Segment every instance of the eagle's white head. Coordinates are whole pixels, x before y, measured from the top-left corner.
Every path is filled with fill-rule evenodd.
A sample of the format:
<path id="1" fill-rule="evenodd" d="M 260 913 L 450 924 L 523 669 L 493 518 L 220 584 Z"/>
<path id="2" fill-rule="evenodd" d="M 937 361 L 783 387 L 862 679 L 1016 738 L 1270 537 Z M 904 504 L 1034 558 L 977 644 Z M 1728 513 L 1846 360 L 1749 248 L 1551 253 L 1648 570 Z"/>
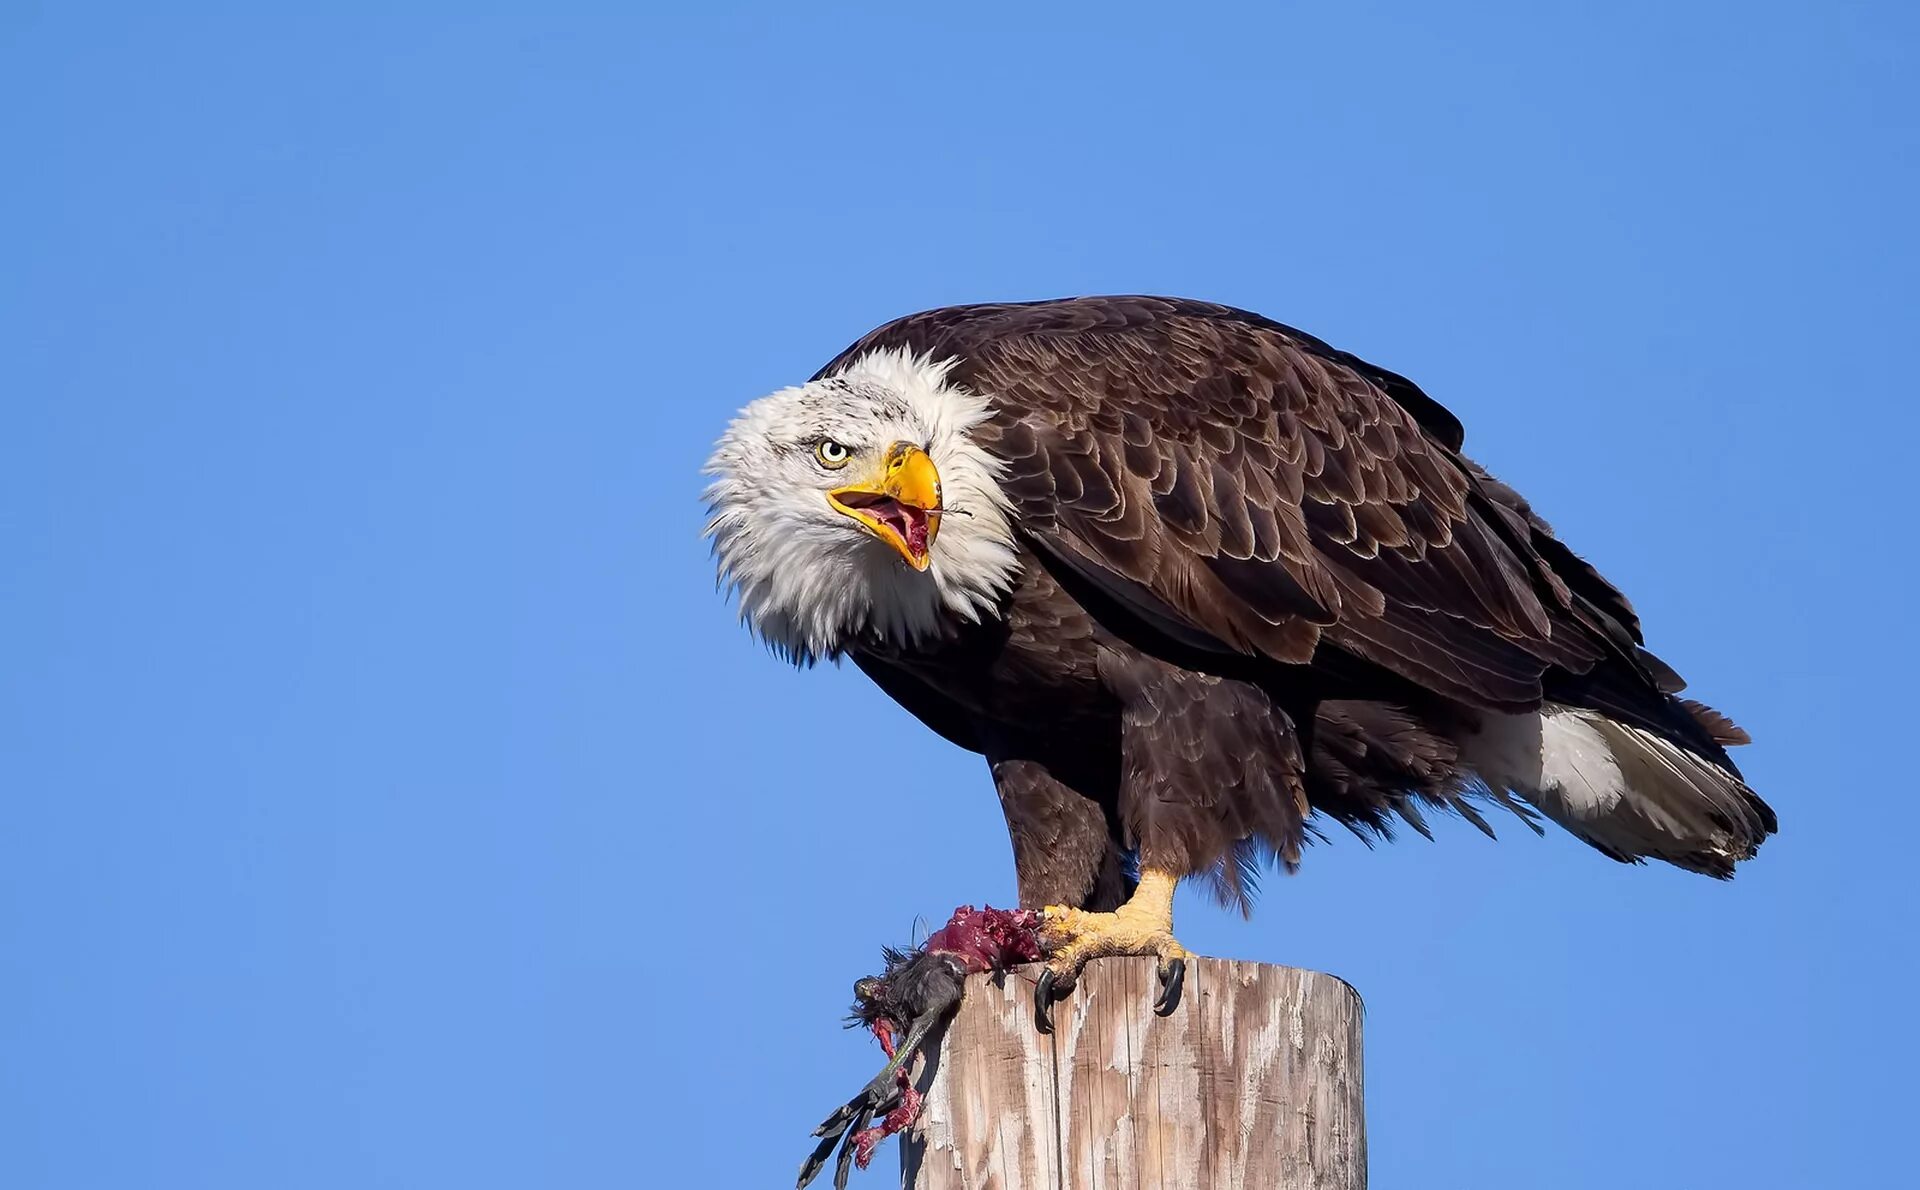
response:
<path id="1" fill-rule="evenodd" d="M 720 439 L 705 471 L 714 478 L 705 495 L 720 584 L 737 592 L 742 618 L 767 644 L 799 663 L 836 655 L 861 640 L 911 646 L 993 613 L 1019 566 L 1007 499 L 998 482 L 1000 463 L 974 442 L 970 432 L 990 415 L 987 400 L 947 381 L 952 361 L 937 362 L 901 351 L 875 351 L 828 378 L 773 393 L 745 407 Z"/>

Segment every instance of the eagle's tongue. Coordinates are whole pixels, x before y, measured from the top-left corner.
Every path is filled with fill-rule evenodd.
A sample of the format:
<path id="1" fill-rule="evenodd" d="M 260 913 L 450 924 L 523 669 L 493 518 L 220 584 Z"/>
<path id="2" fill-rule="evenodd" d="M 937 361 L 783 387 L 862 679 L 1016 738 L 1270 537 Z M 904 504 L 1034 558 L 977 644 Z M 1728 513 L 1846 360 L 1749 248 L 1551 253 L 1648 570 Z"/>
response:
<path id="1" fill-rule="evenodd" d="M 916 555 L 923 555 L 927 552 L 929 521 L 927 513 L 922 509 L 903 505 L 901 509 L 905 523 L 904 536 L 910 550 Z"/>

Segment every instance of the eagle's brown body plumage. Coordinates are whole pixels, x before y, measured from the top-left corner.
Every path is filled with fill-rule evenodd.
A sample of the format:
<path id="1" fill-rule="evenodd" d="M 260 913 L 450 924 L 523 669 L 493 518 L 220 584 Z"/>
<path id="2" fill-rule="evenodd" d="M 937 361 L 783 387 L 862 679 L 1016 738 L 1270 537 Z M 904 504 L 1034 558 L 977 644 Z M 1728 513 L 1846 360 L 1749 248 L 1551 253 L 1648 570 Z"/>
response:
<path id="1" fill-rule="evenodd" d="M 1745 739 L 1722 715 L 1675 697 L 1680 680 L 1646 650 L 1628 600 L 1557 540 L 1521 498 L 1462 455 L 1460 423 L 1410 382 L 1257 315 L 1204 303 L 1139 297 L 955 308 L 908 316 L 870 333 L 821 371 L 823 378 L 877 348 L 955 362 L 947 380 L 989 398 L 993 413 L 972 435 L 997 460 L 1018 531 L 1021 567 L 999 618 L 953 624 L 941 639 L 908 647 L 853 640 L 847 651 L 887 692 L 942 735 L 988 757 L 1012 834 L 1022 903 L 1109 908 L 1127 895 L 1129 862 L 1185 874 L 1212 873 L 1228 898 L 1244 898 L 1243 874 L 1266 851 L 1294 862 L 1316 809 L 1361 831 L 1384 831 L 1395 814 L 1423 830 L 1422 807 L 1448 807 L 1481 822 L 1469 798 L 1490 799 L 1530 813 L 1462 759 L 1489 720 L 1555 708 L 1589 722 L 1644 769 L 1691 778 L 1699 795 L 1626 806 L 1607 830 L 1573 828 L 1616 859 L 1653 856 L 1723 877 L 1775 827 L 1771 810 L 1741 782 L 1722 745 Z"/>

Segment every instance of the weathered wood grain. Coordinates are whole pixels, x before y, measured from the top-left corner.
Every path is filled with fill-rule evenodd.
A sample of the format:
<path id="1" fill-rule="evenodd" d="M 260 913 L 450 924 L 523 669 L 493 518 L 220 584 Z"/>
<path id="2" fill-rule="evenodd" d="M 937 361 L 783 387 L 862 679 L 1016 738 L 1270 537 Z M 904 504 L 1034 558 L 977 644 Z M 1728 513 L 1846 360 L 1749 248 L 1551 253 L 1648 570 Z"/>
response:
<path id="1" fill-rule="evenodd" d="M 927 1098 L 918 1127 L 902 1139 L 902 1186 L 924 1190 L 1365 1190 L 1366 1172 L 1361 1072 L 1361 1002 L 1351 986 L 1316 972 L 1227 960 L 1193 959 L 1182 1004 L 1168 1019 L 1152 1017 L 1153 959 L 1103 959 L 1090 965 L 1074 994 L 1057 1006 L 1055 1035 L 1039 1035 L 1031 1024 L 1032 970 L 974 979 L 952 1024 L 916 1077 Z"/>

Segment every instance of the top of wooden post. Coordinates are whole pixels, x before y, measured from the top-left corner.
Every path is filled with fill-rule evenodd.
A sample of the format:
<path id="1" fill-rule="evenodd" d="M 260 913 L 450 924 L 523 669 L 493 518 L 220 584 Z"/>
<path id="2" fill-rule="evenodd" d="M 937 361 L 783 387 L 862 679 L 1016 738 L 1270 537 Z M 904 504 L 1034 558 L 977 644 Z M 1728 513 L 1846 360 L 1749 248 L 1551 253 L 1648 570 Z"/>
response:
<path id="1" fill-rule="evenodd" d="M 1361 1002 L 1353 987 L 1334 977 L 1306 970 L 1219 959 L 1191 959 L 1182 1002 L 1168 1018 L 1153 1017 L 1154 959 L 1115 957 L 1090 964 L 1072 995 L 1055 1006 L 1055 1034 L 1043 1036 L 1032 1027 L 1031 993 L 1037 967 L 974 977 L 944 1038 L 930 1047 L 915 1080 L 927 1098 L 917 1127 L 902 1138 L 902 1185 L 917 1190 L 1364 1190 L 1366 1162 L 1361 1079 Z"/>

